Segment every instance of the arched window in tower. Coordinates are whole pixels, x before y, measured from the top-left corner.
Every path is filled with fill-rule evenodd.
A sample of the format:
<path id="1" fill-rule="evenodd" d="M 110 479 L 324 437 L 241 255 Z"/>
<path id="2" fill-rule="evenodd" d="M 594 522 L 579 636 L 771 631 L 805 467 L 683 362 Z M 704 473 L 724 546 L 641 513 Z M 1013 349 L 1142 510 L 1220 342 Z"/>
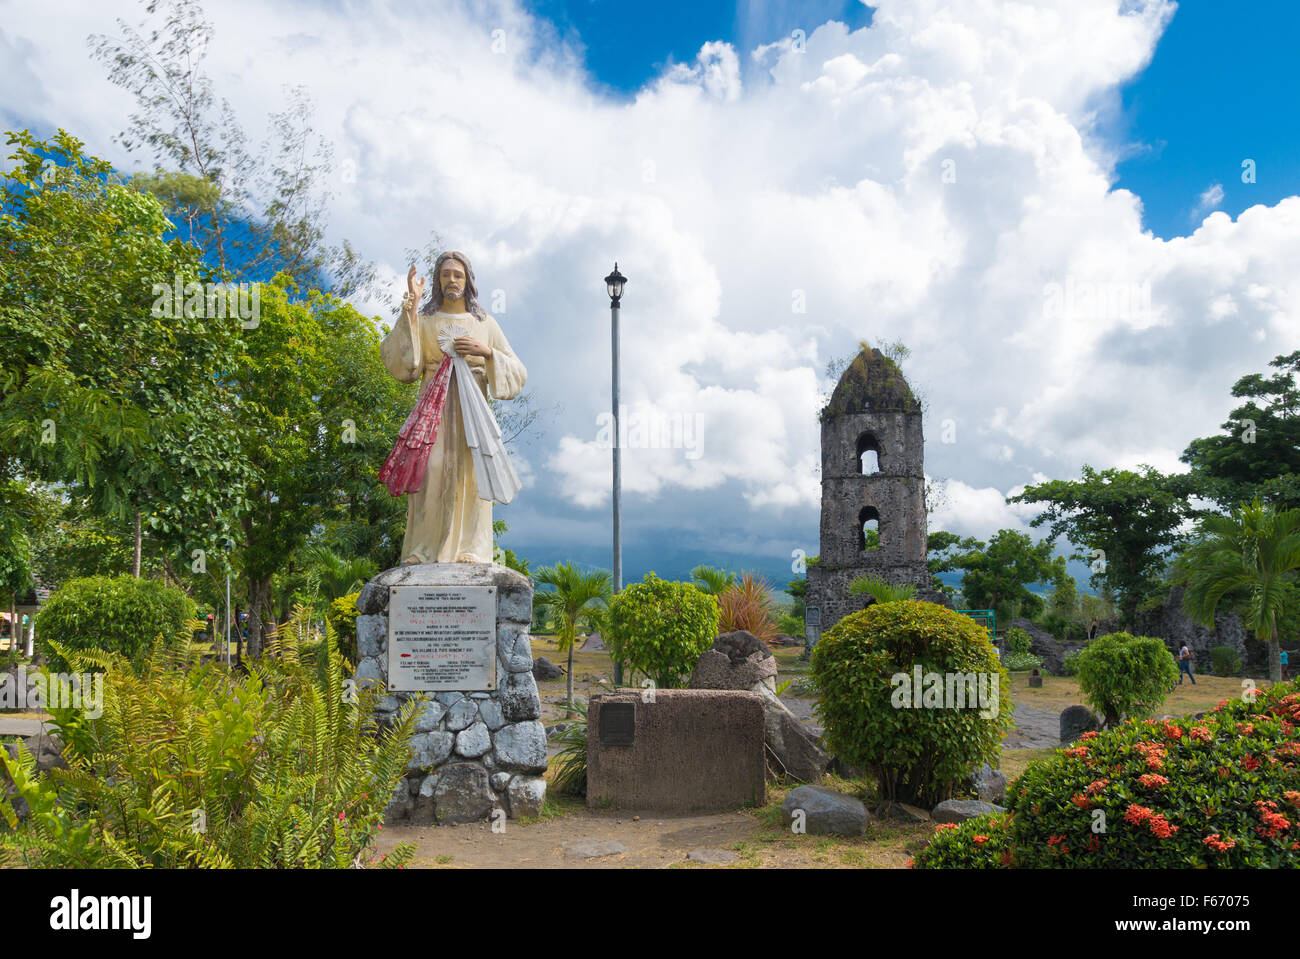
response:
<path id="1" fill-rule="evenodd" d="M 859 514 L 859 551 L 867 551 L 874 550 L 879 548 L 880 519 L 878 511 L 873 507 L 867 506 L 862 509 Z"/>
<path id="2" fill-rule="evenodd" d="M 880 472 L 880 444 L 874 433 L 868 431 L 859 436 L 856 445 L 858 461 L 862 475 L 870 475 Z"/>

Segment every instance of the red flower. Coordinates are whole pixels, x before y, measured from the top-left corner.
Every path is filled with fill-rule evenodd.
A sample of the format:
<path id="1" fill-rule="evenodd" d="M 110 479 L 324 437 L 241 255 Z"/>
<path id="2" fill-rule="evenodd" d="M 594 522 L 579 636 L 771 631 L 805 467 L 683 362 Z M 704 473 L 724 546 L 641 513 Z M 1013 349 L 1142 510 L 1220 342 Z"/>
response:
<path id="1" fill-rule="evenodd" d="M 1221 839 L 1220 834 L 1216 833 L 1206 837 L 1202 842 L 1219 852 L 1225 852 L 1235 846 L 1235 841 L 1230 839 Z"/>
<path id="2" fill-rule="evenodd" d="M 1152 815 L 1149 821 L 1149 826 L 1152 832 L 1160 838 L 1166 839 L 1172 837 L 1173 833 L 1177 831 L 1179 827 L 1171 825 L 1163 816 L 1157 815 Z"/>
<path id="3" fill-rule="evenodd" d="M 989 837 L 981 834 L 973 835 L 973 841 L 978 845 L 982 845 L 987 842 Z"/>
<path id="4" fill-rule="evenodd" d="M 1249 722 L 1242 722 L 1237 725 L 1237 733 L 1241 735 L 1249 735 L 1254 733 L 1254 724 Z"/>
<path id="5" fill-rule="evenodd" d="M 1164 730 L 1166 737 L 1175 740 L 1177 740 L 1181 738 L 1183 734 L 1182 728 L 1175 725 L 1169 724 L 1166 725 Z"/>
<path id="6" fill-rule="evenodd" d="M 936 826 L 936 831 L 954 830 L 958 829 L 958 825 L 954 823 L 941 823 Z"/>
<path id="7" fill-rule="evenodd" d="M 1300 808 L 1300 791 L 1292 790 L 1288 790 L 1283 793 L 1284 798 L 1293 805 Z"/>
<path id="8" fill-rule="evenodd" d="M 1090 795 L 1098 795 L 1109 783 L 1110 779 L 1099 779 L 1089 784 L 1084 791 Z"/>
<path id="9" fill-rule="evenodd" d="M 1208 726 L 1202 725 L 1191 727 L 1190 734 L 1190 738 L 1207 742 L 1212 739 L 1212 735 Z"/>
<path id="10" fill-rule="evenodd" d="M 1259 760 L 1250 754 L 1246 754 L 1242 760 L 1242 764 L 1247 771 L 1252 771 L 1259 768 L 1261 764 Z"/>
<path id="11" fill-rule="evenodd" d="M 1169 781 L 1166 777 L 1153 773 L 1147 773 L 1138 777 L 1138 781 L 1146 788 L 1157 788 L 1163 786 L 1168 785 Z"/>
<path id="12" fill-rule="evenodd" d="M 1134 825 L 1143 823 L 1153 815 L 1152 810 L 1146 807 L 1136 804 L 1130 804 L 1124 815 L 1124 820 Z"/>
<path id="13" fill-rule="evenodd" d="M 1093 730 L 1085 732 L 1078 738 L 1081 740 L 1089 740 L 1097 738 L 1099 735 L 1098 731 Z"/>
<path id="14" fill-rule="evenodd" d="M 1084 746 L 1080 746 L 1064 750 L 1065 755 L 1078 758 L 1083 758 L 1088 756 L 1088 747 Z"/>
<path id="15" fill-rule="evenodd" d="M 1079 808 L 1085 810 L 1089 809 L 1091 805 L 1089 797 L 1081 793 L 1078 793 L 1071 797 L 1071 802 Z"/>

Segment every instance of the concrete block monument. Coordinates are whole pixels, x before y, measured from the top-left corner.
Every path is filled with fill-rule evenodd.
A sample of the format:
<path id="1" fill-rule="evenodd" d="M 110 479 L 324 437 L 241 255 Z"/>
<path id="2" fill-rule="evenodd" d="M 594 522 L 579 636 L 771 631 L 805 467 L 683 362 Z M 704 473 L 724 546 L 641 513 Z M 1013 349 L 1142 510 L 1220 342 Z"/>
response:
<path id="1" fill-rule="evenodd" d="M 592 697 L 588 711 L 587 807 L 668 812 L 716 812 L 765 803 L 764 708 L 762 697 L 751 691 L 690 689 L 686 690 L 624 690 Z"/>

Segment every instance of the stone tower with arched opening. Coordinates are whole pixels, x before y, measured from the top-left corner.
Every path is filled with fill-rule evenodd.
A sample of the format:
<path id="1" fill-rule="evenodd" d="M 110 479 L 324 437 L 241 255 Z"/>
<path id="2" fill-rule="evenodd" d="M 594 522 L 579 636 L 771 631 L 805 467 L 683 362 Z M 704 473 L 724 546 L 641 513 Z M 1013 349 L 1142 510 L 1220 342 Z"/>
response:
<path id="1" fill-rule="evenodd" d="M 924 494 L 922 410 L 897 365 L 878 350 L 864 348 L 845 370 L 821 416 L 822 489 L 819 561 L 807 567 L 806 599 L 810 642 L 845 616 L 872 603 L 868 596 L 850 594 L 849 586 L 859 575 L 876 577 L 897 585 L 912 584 L 917 587 L 916 598 L 943 602 L 942 594 L 933 591 L 926 563 L 926 520 Z"/>

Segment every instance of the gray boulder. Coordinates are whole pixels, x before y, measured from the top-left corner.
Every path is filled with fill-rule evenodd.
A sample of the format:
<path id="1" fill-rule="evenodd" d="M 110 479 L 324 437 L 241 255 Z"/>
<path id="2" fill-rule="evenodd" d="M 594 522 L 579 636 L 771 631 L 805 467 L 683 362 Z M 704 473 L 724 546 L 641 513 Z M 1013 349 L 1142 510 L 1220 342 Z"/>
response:
<path id="1" fill-rule="evenodd" d="M 452 732 L 459 732 L 467 728 L 477 720 L 479 707 L 477 701 L 469 698 L 462 698 L 451 706 L 446 712 L 446 728 Z"/>
<path id="2" fill-rule="evenodd" d="M 787 777 L 806 783 L 816 783 L 826 771 L 830 758 L 817 739 L 763 682 L 757 682 L 751 688 L 763 698 L 764 707 L 765 747 L 770 778 L 778 779 Z"/>
<path id="3" fill-rule="evenodd" d="M 552 663 L 544 657 L 538 657 L 532 664 L 532 673 L 536 681 L 556 680 L 565 675 L 564 668 Z"/>
<path id="4" fill-rule="evenodd" d="M 959 823 L 986 814 L 1005 812 L 1005 807 L 988 802 L 971 800 L 957 800 L 951 799 L 940 802 L 933 810 L 931 814 L 934 821 L 948 823 Z"/>
<path id="5" fill-rule="evenodd" d="M 543 773 L 547 767 L 548 758 L 546 732 L 539 721 L 530 720 L 508 725 L 497 731 L 494 741 L 496 762 L 502 767 L 532 773 Z"/>
<path id="6" fill-rule="evenodd" d="M 1103 720 L 1087 707 L 1080 705 L 1073 705 L 1062 711 L 1059 718 L 1059 727 L 1060 743 L 1065 744 L 1072 743 L 1084 733 L 1090 731 L 1103 729 Z"/>
<path id="7" fill-rule="evenodd" d="M 444 767 L 440 772 L 433 796 L 434 821 L 442 824 L 476 822 L 487 818 L 496 801 L 491 789 L 487 771 L 477 763 L 453 763 Z"/>
<path id="8" fill-rule="evenodd" d="M 795 823 L 797 811 L 802 811 L 804 828 L 807 834 L 851 836 L 861 835 L 865 830 L 868 818 L 866 807 L 857 799 L 824 787 L 806 785 L 795 788 L 788 794 L 782 805 L 783 818 L 787 827 Z"/>
<path id="9" fill-rule="evenodd" d="M 535 680 L 531 672 L 511 673 L 500 688 L 500 698 L 505 720 L 509 722 L 537 719 L 541 714 L 541 703 Z"/>
<path id="10" fill-rule="evenodd" d="M 986 802 L 998 802 L 1004 800 L 1008 780 L 1006 776 L 998 770 L 993 769 L 986 763 L 967 778 L 967 785 L 980 799 Z"/>
<path id="11" fill-rule="evenodd" d="M 695 689 L 750 689 L 755 683 L 764 682 L 774 689 L 777 664 L 771 651 L 764 642 L 747 631 L 740 630 L 718 636 L 711 647 L 699 658 L 688 686 Z"/>
<path id="12" fill-rule="evenodd" d="M 491 738 L 487 726 L 481 722 L 476 722 L 460 732 L 456 736 L 455 750 L 458 755 L 468 758 L 480 757 L 490 749 L 492 745 Z"/>
<path id="13" fill-rule="evenodd" d="M 537 776 L 516 775 L 511 779 L 507 790 L 511 816 L 516 818 L 524 816 L 535 817 L 540 815 L 545 798 L 546 788 L 545 780 Z"/>

